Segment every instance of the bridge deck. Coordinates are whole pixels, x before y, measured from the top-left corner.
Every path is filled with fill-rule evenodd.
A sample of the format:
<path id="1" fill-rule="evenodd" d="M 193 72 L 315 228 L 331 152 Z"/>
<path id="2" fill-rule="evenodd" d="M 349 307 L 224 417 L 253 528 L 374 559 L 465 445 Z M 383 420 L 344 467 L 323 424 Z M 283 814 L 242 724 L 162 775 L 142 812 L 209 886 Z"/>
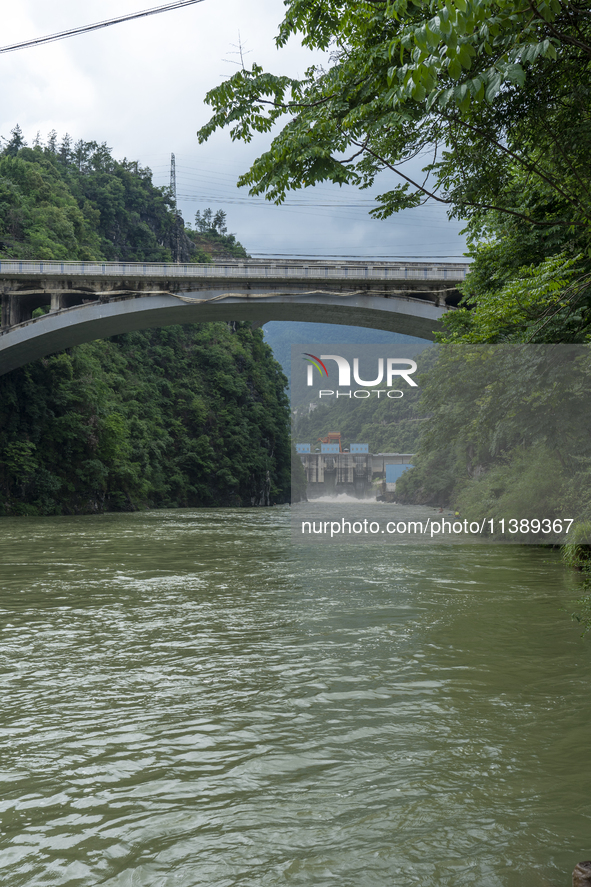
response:
<path id="1" fill-rule="evenodd" d="M 305 321 L 360 326 L 394 331 L 432 340 L 444 314 L 460 297 L 455 285 L 464 278 L 469 266 L 463 263 L 345 262 L 294 260 L 275 262 L 256 260 L 201 264 L 58 262 L 4 260 L 0 262 L 0 292 L 2 304 L 2 322 L 0 332 L 0 374 L 76 344 L 135 330 L 174 324 L 220 320 L 250 320 L 259 326 L 270 320 Z"/>

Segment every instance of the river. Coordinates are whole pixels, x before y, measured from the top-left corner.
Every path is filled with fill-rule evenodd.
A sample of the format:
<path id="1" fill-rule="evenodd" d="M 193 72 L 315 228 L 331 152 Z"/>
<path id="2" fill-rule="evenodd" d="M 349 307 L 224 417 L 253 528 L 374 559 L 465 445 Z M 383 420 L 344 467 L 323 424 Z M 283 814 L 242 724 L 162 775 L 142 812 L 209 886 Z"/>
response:
<path id="1" fill-rule="evenodd" d="M 567 887 L 575 862 L 591 857 L 590 647 L 568 615 L 579 590 L 577 578 L 564 571 L 558 551 L 521 546 L 293 545 L 290 536 L 288 507 L 246 510 L 182 510 L 102 516 L 4 519 L 0 521 L 0 683 L 1 700 L 0 882 L 7 887 L 88 887 L 264 887 L 270 885 L 366 887 Z"/>

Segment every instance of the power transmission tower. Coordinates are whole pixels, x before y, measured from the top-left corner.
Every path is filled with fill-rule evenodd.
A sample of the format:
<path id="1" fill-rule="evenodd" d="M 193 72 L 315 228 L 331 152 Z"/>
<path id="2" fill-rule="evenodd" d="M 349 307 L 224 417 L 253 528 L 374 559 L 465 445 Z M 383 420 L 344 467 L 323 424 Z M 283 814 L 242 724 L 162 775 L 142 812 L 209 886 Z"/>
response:
<path id="1" fill-rule="evenodd" d="M 174 241 L 172 252 L 173 252 L 173 261 L 179 264 L 181 251 L 180 238 L 182 226 L 182 219 L 178 211 L 177 205 L 176 182 L 176 173 L 175 154 L 171 152 L 170 179 L 170 190 L 174 203 L 175 222 Z"/>
<path id="2" fill-rule="evenodd" d="M 171 152 L 170 177 L 170 188 L 173 199 L 176 207 L 176 175 L 175 158 L 175 154 Z"/>

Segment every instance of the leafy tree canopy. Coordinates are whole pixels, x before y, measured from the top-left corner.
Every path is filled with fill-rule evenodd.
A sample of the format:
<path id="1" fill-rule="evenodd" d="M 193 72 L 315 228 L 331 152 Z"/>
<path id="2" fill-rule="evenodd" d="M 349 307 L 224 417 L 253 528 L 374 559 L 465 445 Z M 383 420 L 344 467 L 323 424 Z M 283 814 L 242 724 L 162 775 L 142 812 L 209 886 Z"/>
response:
<path id="1" fill-rule="evenodd" d="M 258 65 L 239 71 L 205 97 L 215 113 L 198 134 L 201 142 L 221 126 L 230 126 L 233 139 L 250 140 L 255 132 L 269 132 L 281 118 L 289 118 L 269 149 L 239 181 L 279 203 L 288 191 L 324 180 L 370 186 L 380 170 L 391 169 L 402 179 L 397 187 L 381 195 L 374 214 L 381 218 L 430 196 L 449 204 L 451 213 L 468 218 L 493 208 L 544 227 L 560 223 L 575 228 L 588 226 L 590 216 L 588 158 L 589 144 L 587 77 L 591 60 L 591 26 L 587 6 L 555 0 L 394 0 L 350 3 L 346 0 L 288 0 L 286 16 L 280 27 L 276 45 L 283 46 L 291 35 L 299 33 L 307 47 L 331 51 L 329 68 L 311 67 L 301 80 L 267 73 Z M 552 202 L 552 220 L 544 218 L 549 207 L 522 205 L 509 186 L 516 171 L 528 177 Z M 411 181 L 400 165 L 427 150 L 432 156 L 427 181 Z M 567 144 L 563 137 L 566 130 L 572 135 Z"/>
<path id="2" fill-rule="evenodd" d="M 399 183 L 378 196 L 373 215 L 380 218 L 431 199 L 447 205 L 449 215 L 466 220 L 474 266 L 464 289 L 464 309 L 449 318 L 448 340 L 586 341 L 591 327 L 591 299 L 586 281 L 591 270 L 591 180 L 588 159 L 591 147 L 589 111 L 591 48 L 591 4 L 556 0 L 348 0 L 286 0 L 287 13 L 277 35 L 278 48 L 297 33 L 307 47 L 331 52 L 327 67 L 313 66 L 299 79 L 267 73 L 258 64 L 238 72 L 206 95 L 214 116 L 197 134 L 203 142 L 217 129 L 229 125 L 232 138 L 247 141 L 283 122 L 282 130 L 238 182 L 280 204 L 288 192 L 326 180 L 369 188 L 381 171 L 390 170 Z M 427 158 L 420 178 L 412 174 L 414 158 Z"/>

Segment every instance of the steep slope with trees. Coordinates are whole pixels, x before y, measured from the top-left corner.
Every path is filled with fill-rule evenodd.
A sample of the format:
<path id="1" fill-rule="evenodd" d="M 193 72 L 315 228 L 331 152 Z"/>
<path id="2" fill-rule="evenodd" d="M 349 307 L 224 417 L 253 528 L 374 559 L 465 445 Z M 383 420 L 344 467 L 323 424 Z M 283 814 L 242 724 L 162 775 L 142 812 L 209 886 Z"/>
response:
<path id="1" fill-rule="evenodd" d="M 289 500 L 290 475 L 289 414 L 285 378 L 260 330 L 253 331 L 248 323 L 210 323 L 132 333 L 66 350 L 0 377 L 0 514 L 52 514 L 126 510 L 144 507 L 257 506 Z M 18 126 L 0 156 L 0 257 L 73 260 L 173 261 L 175 254 L 184 261 L 210 261 L 213 254 L 227 258 L 246 254 L 242 246 L 227 232 L 224 212 L 205 210 L 199 230 L 185 229 L 167 190 L 153 186 L 150 171 L 135 163 L 115 161 L 106 146 L 84 141 L 73 146 L 67 136 L 59 146 L 54 133 L 45 145 L 25 146 Z"/>
<path id="2" fill-rule="evenodd" d="M 80 513 L 148 507 L 265 505 L 289 499 L 289 465 L 288 409 L 284 378 L 261 334 L 246 324 L 211 323 L 132 333 L 80 346 L 36 362 L 0 378 L 0 514 L 35 514 Z"/>
<path id="3" fill-rule="evenodd" d="M 195 218 L 195 230 L 188 232 L 190 238 L 198 249 L 200 255 L 204 256 L 207 261 L 214 261 L 225 258 L 248 258 L 248 254 L 244 248 L 236 239 L 235 235 L 228 233 L 226 221 L 226 214 L 223 210 L 219 210 L 215 213 L 208 207 L 203 212 L 197 211 Z"/>
<path id="4" fill-rule="evenodd" d="M 32 147 L 27 146 L 17 125 L 0 154 L 0 258 L 26 258 L 81 261 L 99 260 L 208 262 L 216 258 L 240 258 L 248 255 L 234 235 L 228 233 L 224 210 L 197 212 L 195 230 L 186 227 L 167 188 L 156 187 L 152 182 L 152 171 L 135 161 L 115 161 L 107 144 L 80 140 L 74 144 L 67 134 L 60 143 L 54 131 L 43 145 L 38 137 Z"/>

